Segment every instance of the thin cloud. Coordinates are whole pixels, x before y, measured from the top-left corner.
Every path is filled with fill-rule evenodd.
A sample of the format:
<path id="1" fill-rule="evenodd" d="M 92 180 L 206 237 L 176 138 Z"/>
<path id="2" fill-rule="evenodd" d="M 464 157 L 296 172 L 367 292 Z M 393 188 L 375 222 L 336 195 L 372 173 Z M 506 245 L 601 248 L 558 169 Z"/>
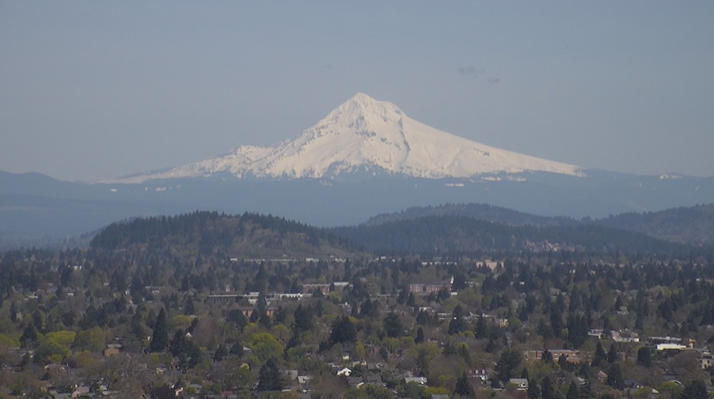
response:
<path id="1" fill-rule="evenodd" d="M 489 77 L 488 82 L 492 84 L 496 84 L 500 83 L 501 79 L 499 78 L 490 78 Z"/>
<path id="2" fill-rule="evenodd" d="M 469 66 L 459 67 L 457 72 L 463 76 L 470 76 L 476 78 L 480 74 L 484 73 L 485 69 L 481 67 L 477 67 L 472 65 Z"/>

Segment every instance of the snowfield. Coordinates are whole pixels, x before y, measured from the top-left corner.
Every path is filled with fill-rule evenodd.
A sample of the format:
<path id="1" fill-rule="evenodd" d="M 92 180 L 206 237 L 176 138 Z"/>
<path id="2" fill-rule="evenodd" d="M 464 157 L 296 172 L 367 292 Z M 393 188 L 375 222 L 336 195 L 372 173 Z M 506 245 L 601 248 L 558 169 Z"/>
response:
<path id="1" fill-rule="evenodd" d="M 542 159 L 492 147 L 444 132 L 421 123 L 409 117 L 393 103 L 375 100 L 363 93 L 359 93 L 298 136 L 270 147 L 241 146 L 226 155 L 156 173 L 128 177 L 112 181 L 116 183 L 141 183 L 148 180 L 208 176 L 221 172 L 228 172 L 238 178 L 249 176 L 272 178 L 304 178 L 331 179 L 347 173 L 365 171 L 434 179 L 445 178 L 464 178 L 483 174 L 504 173 L 545 172 L 582 177 L 581 167 Z"/>

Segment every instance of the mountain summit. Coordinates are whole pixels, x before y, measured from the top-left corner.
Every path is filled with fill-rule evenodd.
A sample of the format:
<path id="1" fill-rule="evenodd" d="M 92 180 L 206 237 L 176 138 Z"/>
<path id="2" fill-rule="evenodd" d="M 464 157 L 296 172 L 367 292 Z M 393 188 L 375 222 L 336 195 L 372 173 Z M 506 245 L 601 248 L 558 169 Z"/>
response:
<path id="1" fill-rule="evenodd" d="M 359 93 L 331 112 L 323 119 L 300 135 L 271 147 L 242 146 L 225 155 L 161 172 L 123 178 L 116 182 L 139 183 L 148 180 L 208 176 L 225 171 L 239 178 L 250 176 L 272 178 L 334 178 L 346 173 L 365 172 L 435 179 L 448 177 L 465 178 L 481 174 L 535 172 L 546 172 L 576 176 L 581 174 L 579 167 L 520 154 L 492 147 L 438 130 L 410 118 L 397 106 L 389 102 L 375 100 L 364 93 Z"/>

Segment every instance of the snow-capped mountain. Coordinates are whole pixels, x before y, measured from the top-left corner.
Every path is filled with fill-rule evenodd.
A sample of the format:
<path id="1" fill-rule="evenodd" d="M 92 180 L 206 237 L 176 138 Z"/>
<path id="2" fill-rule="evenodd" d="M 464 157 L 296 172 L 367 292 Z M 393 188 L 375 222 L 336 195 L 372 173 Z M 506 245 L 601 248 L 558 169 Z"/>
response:
<path id="1" fill-rule="evenodd" d="M 364 171 L 433 179 L 444 178 L 465 178 L 481 174 L 535 172 L 546 172 L 575 176 L 582 175 L 579 167 L 520 154 L 492 147 L 444 132 L 421 123 L 409 117 L 393 103 L 375 100 L 363 93 L 359 93 L 331 112 L 323 119 L 300 135 L 271 147 L 241 146 L 228 154 L 161 172 L 127 177 L 114 182 L 139 183 L 149 180 L 209 176 L 221 172 L 227 172 L 239 178 L 247 176 L 281 178 L 333 178 L 345 173 Z"/>

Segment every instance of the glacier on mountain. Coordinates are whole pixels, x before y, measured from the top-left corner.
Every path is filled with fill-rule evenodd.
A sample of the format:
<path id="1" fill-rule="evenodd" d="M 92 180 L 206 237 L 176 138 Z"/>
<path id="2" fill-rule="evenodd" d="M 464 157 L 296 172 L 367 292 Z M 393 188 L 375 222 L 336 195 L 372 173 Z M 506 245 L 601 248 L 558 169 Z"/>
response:
<path id="1" fill-rule="evenodd" d="M 363 93 L 359 93 L 335 109 L 315 125 L 296 137 L 268 147 L 254 146 L 242 146 L 225 155 L 156 173 L 132 176 L 112 181 L 116 183 L 140 183 L 149 180 L 209 176 L 227 172 L 239 178 L 251 176 L 262 178 L 307 178 L 332 179 L 346 173 L 364 171 L 433 179 L 446 178 L 465 178 L 483 174 L 537 172 L 545 172 L 575 176 L 583 175 L 580 167 L 542 159 L 492 147 L 444 132 L 421 123 L 407 116 L 400 108 L 389 102 L 375 100 Z"/>

